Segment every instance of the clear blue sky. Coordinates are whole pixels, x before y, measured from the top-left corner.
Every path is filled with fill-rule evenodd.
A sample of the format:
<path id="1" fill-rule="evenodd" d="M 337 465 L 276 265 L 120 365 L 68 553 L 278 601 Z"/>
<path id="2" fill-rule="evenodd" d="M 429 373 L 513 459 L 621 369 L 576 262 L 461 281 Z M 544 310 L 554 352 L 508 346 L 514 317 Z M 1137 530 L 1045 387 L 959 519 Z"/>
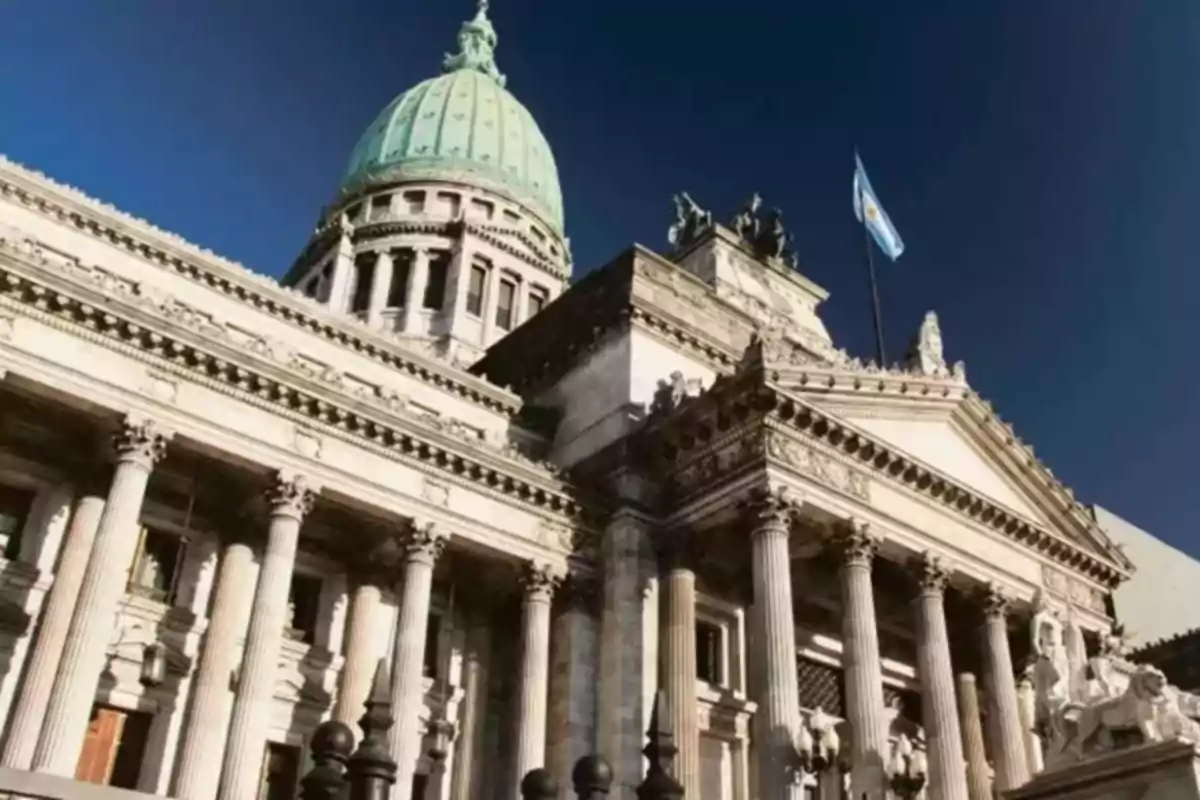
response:
<path id="1" fill-rule="evenodd" d="M 871 337 L 859 238 L 851 217 L 852 150 L 859 146 L 876 188 L 909 247 L 899 264 L 880 273 L 890 352 L 898 356 L 926 308 L 939 311 L 949 358 L 966 360 L 971 382 L 1085 501 L 1100 503 L 1198 556 L 1200 359 L 1196 355 L 1196 213 L 1200 203 L 1200 3 L 1195 0 L 962 0 L 714 3 L 677 0 L 494 0 L 499 66 L 555 147 L 578 274 L 604 263 L 633 240 L 662 249 L 674 191 L 684 189 L 724 218 L 755 188 L 786 213 L 810 277 L 833 292 L 823 315 L 840 345 L 869 357 Z M 337 183 L 358 134 L 394 95 L 437 71 L 472 0 L 410 0 L 190 2 L 31 0 L 0 4 L 0 151 L 265 273 L 280 275 L 300 248 Z"/>

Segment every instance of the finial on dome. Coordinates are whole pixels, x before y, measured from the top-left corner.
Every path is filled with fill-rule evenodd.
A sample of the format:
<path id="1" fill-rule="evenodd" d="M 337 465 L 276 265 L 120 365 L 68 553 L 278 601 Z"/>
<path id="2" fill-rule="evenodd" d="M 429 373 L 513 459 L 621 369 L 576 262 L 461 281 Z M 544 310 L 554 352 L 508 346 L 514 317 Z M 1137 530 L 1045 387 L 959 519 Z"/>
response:
<path id="1" fill-rule="evenodd" d="M 492 79 L 501 87 L 505 86 L 506 78 L 497 68 L 494 58 L 494 53 L 497 42 L 497 35 L 487 15 L 490 4 L 489 0 L 477 0 L 477 8 L 475 16 L 461 26 L 457 40 L 460 52 L 453 55 L 447 54 L 444 58 L 444 70 L 448 72 L 460 70 L 473 70 L 481 73 Z"/>

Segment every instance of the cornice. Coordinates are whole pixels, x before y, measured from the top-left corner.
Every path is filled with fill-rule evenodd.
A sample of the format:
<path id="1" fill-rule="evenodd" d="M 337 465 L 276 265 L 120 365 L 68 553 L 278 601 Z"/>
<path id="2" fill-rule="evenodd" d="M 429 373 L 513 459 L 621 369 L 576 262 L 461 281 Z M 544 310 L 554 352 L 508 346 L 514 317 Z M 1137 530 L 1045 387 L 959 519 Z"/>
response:
<path id="1" fill-rule="evenodd" d="M 421 430 L 417 421 L 388 410 L 389 397 L 348 396 L 320 383 L 317 376 L 304 375 L 279 364 L 264 365 L 255 352 L 239 350 L 235 342 L 220 339 L 212 317 L 180 311 L 179 301 L 104 292 L 99 285 L 89 288 L 57 277 L 48 263 L 27 266 L 25 275 L 16 270 L 31 254 L 15 252 L 4 243 L 0 249 L 14 264 L 0 264 L 0 300 L 13 309 L 65 331 L 139 359 L 166 373 L 184 378 L 311 428 L 340 436 L 360 446 L 477 490 L 484 490 L 542 513 L 551 512 L 571 520 L 590 519 L 596 512 L 575 497 L 576 490 L 535 465 L 507 463 L 502 455 L 474 452 L 467 443 Z M 164 306 L 173 314 L 164 320 Z"/>
<path id="2" fill-rule="evenodd" d="M 1087 551 L 1083 547 L 996 503 L 946 475 L 825 412 L 801 398 L 766 383 L 760 370 L 749 370 L 717 381 L 706 394 L 685 400 L 681 406 L 661 419 L 650 418 L 645 435 L 671 447 L 689 450 L 706 447 L 734 419 L 752 412 L 809 442 L 818 442 L 855 474 L 900 485 L 970 521 L 986 527 L 1054 562 L 1112 588 L 1129 575 L 1120 564 Z M 857 477 L 840 488 L 861 496 L 867 490 L 862 478 Z"/>
<path id="3" fill-rule="evenodd" d="M 319 336 L 484 407 L 512 416 L 519 410 L 519 399 L 475 376 L 409 352 L 358 321 L 334 315 L 316 301 L 227 259 L 130 215 L 33 170 L 29 170 L 0 156 L 0 195 L 13 198 L 46 217 L 65 224 L 154 265 L 232 297 L 305 332 Z"/>

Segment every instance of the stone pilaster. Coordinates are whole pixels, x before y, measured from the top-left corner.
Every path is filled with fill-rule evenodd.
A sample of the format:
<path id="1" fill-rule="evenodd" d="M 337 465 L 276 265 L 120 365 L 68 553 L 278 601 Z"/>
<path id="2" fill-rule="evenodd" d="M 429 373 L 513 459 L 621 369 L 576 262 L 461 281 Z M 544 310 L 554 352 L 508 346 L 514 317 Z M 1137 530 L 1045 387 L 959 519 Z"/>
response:
<path id="1" fill-rule="evenodd" d="M 270 514 L 266 544 L 255 592 L 233 707 L 227 745 L 217 795 L 220 800 L 243 800 L 256 795 L 269 726 L 280 652 L 287 618 L 289 595 L 301 524 L 316 497 L 305 478 L 279 474 L 266 496 Z"/>
<path id="2" fill-rule="evenodd" d="M 879 800 L 884 796 L 887 733 L 885 729 L 882 675 L 872 583 L 872 563 L 878 544 L 864 523 L 852 521 L 837 526 L 835 542 L 841 556 L 840 576 L 843 617 L 843 667 L 847 708 L 846 712 L 851 731 L 851 797 Z"/>
<path id="3" fill-rule="evenodd" d="M 759 495 L 748 509 L 752 516 L 751 551 L 755 625 L 753 660 L 760 664 L 761 675 L 756 722 L 756 749 L 758 756 L 758 792 L 760 797 L 797 800 L 803 796 L 802 789 L 792 778 L 792 758 L 795 735 L 800 719 L 796 664 L 795 630 L 790 567 L 789 536 L 795 510 L 795 503 L 782 492 Z"/>
<path id="4" fill-rule="evenodd" d="M 410 800 L 412 779 L 419 758 L 422 735 L 420 716 L 423 703 L 423 666 L 432 588 L 433 568 L 446 543 L 445 535 L 427 521 L 412 525 L 405 541 L 403 586 L 401 590 L 394 641 L 391 699 L 396 725 L 392 728 L 391 753 L 397 764 L 397 778 L 393 800 Z"/>
<path id="5" fill-rule="evenodd" d="M 338 692 L 333 718 L 355 729 L 358 721 L 364 713 L 364 707 L 380 657 L 380 646 L 377 641 L 377 622 L 381 606 L 382 594 L 378 579 L 374 576 L 355 575 L 351 590 L 344 651 L 345 657 L 339 680 Z"/>
<path id="6" fill-rule="evenodd" d="M 488 755 L 485 751 L 485 743 L 489 673 L 491 666 L 492 632 L 493 621 L 483 606 L 484 598 L 476 598 L 476 602 L 466 609 L 466 627 L 462 673 L 464 696 L 461 704 L 460 729 L 455 748 L 451 800 L 484 800 L 483 787 L 484 771 L 483 767 Z"/>
<path id="7" fill-rule="evenodd" d="M 598 692 L 597 743 L 600 752 L 612 766 L 614 779 L 611 791 L 613 800 L 633 800 L 643 772 L 644 716 L 648 708 L 644 695 L 647 683 L 646 646 L 647 612 L 657 612 L 656 607 L 647 605 L 646 594 L 652 583 L 652 556 L 648 534 L 650 520 L 629 506 L 615 512 L 604 533 L 601 544 L 603 567 L 599 688 Z"/>
<path id="8" fill-rule="evenodd" d="M 700 797 L 700 749 L 697 704 L 696 581 L 694 536 L 689 530 L 669 533 L 663 545 L 662 566 L 663 574 L 663 596 L 661 680 L 666 693 L 678 753 L 675 758 L 673 775 L 685 789 L 685 796 Z"/>
<path id="9" fill-rule="evenodd" d="M 393 278 L 394 268 L 394 257 L 390 251 L 381 251 L 377 255 L 373 276 L 373 281 L 369 297 L 367 316 L 367 325 L 373 329 L 379 329 L 382 324 L 382 313 L 386 306 Z"/>
<path id="10" fill-rule="evenodd" d="M 1031 775 L 1036 775 L 1044 769 L 1044 759 L 1040 737 L 1036 730 L 1036 699 L 1034 683 L 1030 675 L 1025 672 L 1017 681 L 1016 685 L 1018 708 L 1025 746 L 1027 766 Z"/>
<path id="11" fill-rule="evenodd" d="M 547 766 L 565 792 L 570 785 L 573 767 L 579 758 L 596 752 L 596 731 L 599 629 L 598 608 L 598 584 L 594 578 L 577 573 L 570 575 L 557 595 L 559 601 L 552 621 L 549 729 L 552 733 L 547 747 Z"/>
<path id="12" fill-rule="evenodd" d="M 922 718 L 926 734 L 929 773 L 927 794 L 930 800 L 969 800 L 961 734 L 958 722 L 948 633 L 945 615 L 944 594 L 950 573 L 943 564 L 930 554 L 926 554 L 913 565 L 919 588 L 914 603 L 916 612 L 917 658 L 918 675 L 922 685 Z"/>
<path id="13" fill-rule="evenodd" d="M 11 719 L 4 751 L 0 763 L 5 767 L 26 770 L 30 768 L 52 691 L 77 599 L 103 512 L 110 478 L 96 475 L 80 486 L 66 533 L 54 579 L 37 630 L 34 645 Z"/>
<path id="14" fill-rule="evenodd" d="M 164 456 L 169 437 L 154 421 L 127 416 L 115 437 L 116 467 L 79 588 L 31 768 L 73 778 L 113 628 L 113 620 L 125 588 L 127 572 L 135 554 L 139 535 L 139 519 L 149 477 L 154 465 Z"/>
<path id="15" fill-rule="evenodd" d="M 991 800 L 992 794 L 990 771 L 987 760 L 976 679 L 972 673 L 961 673 L 958 678 L 958 698 L 964 747 L 966 752 L 968 793 L 970 800 Z"/>
<path id="16" fill-rule="evenodd" d="M 237 666 L 239 644 L 245 632 L 254 596 L 254 552 L 247 538 L 232 533 L 224 541 L 211 613 L 201 646 L 198 666 L 180 746 L 173 796 L 186 800 L 212 800 L 217 790 L 215 778 L 221 769 L 232 707 L 232 677 Z"/>
<path id="17" fill-rule="evenodd" d="M 1010 601 L 997 587 L 991 585 L 983 596 L 983 648 L 984 672 L 990 716 L 995 720 L 995 748 L 993 754 L 995 769 L 995 791 L 1002 792 L 1021 786 L 1028 780 L 1029 775 L 1017 703 L 1015 682 L 1008 638 L 1006 617 Z"/>
<path id="18" fill-rule="evenodd" d="M 414 252 L 414 256 L 410 266 L 403 317 L 403 331 L 407 333 L 415 333 L 420 332 L 419 320 L 424 307 L 423 302 L 429 278 L 430 256 L 428 249 L 423 247 L 417 247 Z"/>
<path id="19" fill-rule="evenodd" d="M 549 677 L 551 606 L 554 592 L 563 577 L 548 564 L 527 564 L 523 580 L 524 589 L 522 601 L 522 640 L 516 732 L 516 780 L 510 796 L 516 800 L 520 797 L 519 782 L 529 771 L 544 766 L 546 755 L 546 732 Z"/>

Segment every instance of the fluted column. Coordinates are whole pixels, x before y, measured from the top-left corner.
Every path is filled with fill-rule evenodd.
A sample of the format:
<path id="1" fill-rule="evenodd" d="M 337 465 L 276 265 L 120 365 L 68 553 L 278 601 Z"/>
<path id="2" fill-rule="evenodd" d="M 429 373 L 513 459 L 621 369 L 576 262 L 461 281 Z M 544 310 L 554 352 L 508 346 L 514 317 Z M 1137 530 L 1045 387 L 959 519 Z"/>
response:
<path id="1" fill-rule="evenodd" d="M 931 800 L 969 800 L 961 730 L 958 723 L 949 640 L 944 607 L 944 593 L 950 573 L 939 560 L 927 553 L 913 564 L 919 590 L 915 599 L 917 644 L 917 668 L 922 687 L 922 718 L 926 734 L 929 772 L 927 794 Z"/>
<path id="2" fill-rule="evenodd" d="M 243 800 L 256 796 L 269 725 L 280 652 L 287 618 L 289 595 L 301 524 L 315 500 L 315 494 L 304 477 L 279 474 L 266 494 L 270 514 L 266 545 L 259 573 L 237 686 L 218 793 L 219 800 Z"/>
<path id="3" fill-rule="evenodd" d="M 848 720 L 851 731 L 851 796 L 857 799 L 878 800 L 884 796 L 885 778 L 884 770 L 887 737 L 883 713 L 882 672 L 872 585 L 872 563 L 878 544 L 864 523 L 852 521 L 838 526 L 835 542 L 841 556 L 840 574 L 843 620 L 843 667 Z"/>
<path id="4" fill-rule="evenodd" d="M 992 794 L 990 773 L 987 761 L 976 678 L 972 673 L 961 673 L 958 677 L 958 700 L 966 759 L 968 793 L 970 800 L 991 800 Z"/>
<path id="5" fill-rule="evenodd" d="M 445 536 L 430 523 L 413 524 L 405 540 L 404 575 L 399 604 L 394 642 L 391 694 L 393 713 L 397 722 L 392 730 L 391 753 L 397 764 L 397 779 L 392 800 L 410 800 L 412 779 L 418 759 L 422 733 L 420 718 L 423 701 L 423 665 L 431 597 L 433 568 L 445 545 Z"/>
<path id="6" fill-rule="evenodd" d="M 212 800 L 218 787 L 214 778 L 221 770 L 232 705 L 231 682 L 237 664 L 240 641 L 245 631 L 254 597 L 254 552 L 249 540 L 239 531 L 230 531 L 224 541 L 211 613 L 199 655 L 199 663 L 181 741 L 173 796 L 186 800 Z"/>
<path id="7" fill-rule="evenodd" d="M 995 790 L 1001 792 L 1021 786 L 1029 777 L 1017 703 L 1016 690 L 1007 631 L 1006 616 L 1010 601 L 996 586 L 990 586 L 983 598 L 983 647 L 984 677 L 988 691 L 989 715 L 995 720 L 996 746 L 993 755 L 995 766 Z"/>
<path id="8" fill-rule="evenodd" d="M 367 313 L 367 325 L 375 330 L 382 325 L 382 313 L 386 306 L 393 278 L 394 266 L 394 257 L 389 251 L 380 251 L 377 256 L 373 273 L 373 281 L 369 297 Z"/>
<path id="9" fill-rule="evenodd" d="M 1030 775 L 1035 775 L 1041 772 L 1044 768 L 1041 740 L 1036 730 L 1036 697 L 1034 684 L 1030 674 L 1024 673 L 1017 681 L 1017 692 L 1018 712 L 1021 724 L 1026 753 L 1026 760 Z"/>
<path id="10" fill-rule="evenodd" d="M 423 302 L 429 277 L 430 258 L 428 248 L 419 247 L 414 250 L 414 256 L 411 263 L 406 291 L 404 311 L 404 332 L 411 333 L 418 332 L 418 322 L 423 306 Z"/>
<path id="11" fill-rule="evenodd" d="M 522 640 L 516 732 L 516 768 L 515 781 L 510 796 L 515 799 L 520 797 L 519 785 L 522 778 L 531 770 L 544 766 L 546 754 L 547 709 L 549 678 L 551 603 L 555 590 L 562 580 L 561 574 L 549 564 L 526 564 L 523 580 L 524 589 L 522 601 Z"/>
<path id="12" fill-rule="evenodd" d="M 127 417 L 115 437 L 116 467 L 80 585 L 31 768 L 73 778 L 94 700 L 98 681 L 105 664 L 107 647 L 113 632 L 113 620 L 125 588 L 127 572 L 135 554 L 139 535 L 138 523 L 151 469 L 164 456 L 169 436 L 151 420 Z"/>
<path id="13" fill-rule="evenodd" d="M 354 256 L 352 238 L 354 229 L 346 214 L 342 214 L 339 221 L 339 226 L 341 230 L 333 263 L 333 272 L 329 288 L 328 307 L 336 313 L 344 313 L 349 306 L 349 294 L 354 268 Z"/>
<path id="14" fill-rule="evenodd" d="M 80 488 L 66 532 L 60 558 L 36 634 L 34 646 L 26 667 L 25 675 L 10 722 L 8 737 L 0 763 L 5 767 L 28 770 L 32 762 L 80 589 L 105 505 L 105 499 L 111 479 L 106 475 L 91 475 Z"/>
<path id="15" fill-rule="evenodd" d="M 795 505 L 783 492 L 760 495 L 751 508 L 754 527 L 751 537 L 755 625 L 755 651 L 752 658 L 760 665 L 762 679 L 759 687 L 756 749 L 758 756 L 759 796 L 763 798 L 799 800 L 803 795 L 801 788 L 792 779 L 792 760 L 794 737 L 800 718 L 796 664 L 795 630 L 790 566 L 789 539 Z"/>
<path id="16" fill-rule="evenodd" d="M 466 626 L 463 670 L 464 694 L 462 705 L 460 733 L 455 746 L 453 769 L 452 800 L 473 800 L 484 796 L 480 786 L 486 755 L 484 751 L 491 658 L 492 630 L 493 621 L 482 605 L 486 600 L 480 599 L 466 610 Z"/>
<path id="17" fill-rule="evenodd" d="M 685 797 L 701 797 L 700 774 L 700 749 L 697 711 L 696 578 L 694 567 L 693 534 L 685 530 L 671 535 L 663 554 L 664 584 L 664 616 L 662 620 L 662 678 L 667 697 L 678 752 L 675 761 L 674 776 L 685 789 Z"/>
<path id="18" fill-rule="evenodd" d="M 359 574 L 354 576 L 354 583 L 351 593 L 346 630 L 344 663 L 339 678 L 338 693 L 333 718 L 346 724 L 354 730 L 364 711 L 364 707 L 381 654 L 377 639 L 377 625 L 382 597 L 380 584 L 381 576 Z"/>

